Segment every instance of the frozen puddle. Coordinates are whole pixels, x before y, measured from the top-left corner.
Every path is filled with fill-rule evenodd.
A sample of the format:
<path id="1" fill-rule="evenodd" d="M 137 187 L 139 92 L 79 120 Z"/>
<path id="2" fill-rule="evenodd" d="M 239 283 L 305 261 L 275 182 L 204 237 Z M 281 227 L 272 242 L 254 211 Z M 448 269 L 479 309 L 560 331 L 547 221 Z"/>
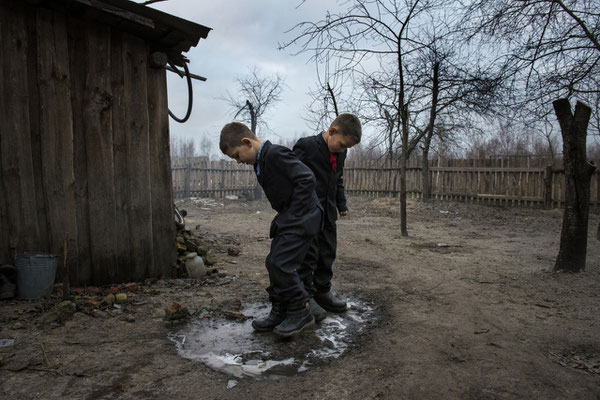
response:
<path id="1" fill-rule="evenodd" d="M 268 314 L 270 306 L 262 303 L 245 304 L 240 313 L 248 317 L 245 321 L 222 319 L 196 319 L 170 333 L 168 337 L 174 342 L 180 355 L 191 360 L 201 361 L 210 367 L 238 378 L 249 377 L 257 378 L 286 376 L 307 370 L 312 365 L 320 360 L 339 357 L 347 348 L 373 317 L 373 308 L 363 301 L 356 299 L 347 299 L 348 309 L 345 313 L 339 314 L 328 313 L 327 318 L 290 339 L 281 339 L 273 333 L 259 333 L 254 331 L 251 324 L 253 318 L 262 318 Z"/>

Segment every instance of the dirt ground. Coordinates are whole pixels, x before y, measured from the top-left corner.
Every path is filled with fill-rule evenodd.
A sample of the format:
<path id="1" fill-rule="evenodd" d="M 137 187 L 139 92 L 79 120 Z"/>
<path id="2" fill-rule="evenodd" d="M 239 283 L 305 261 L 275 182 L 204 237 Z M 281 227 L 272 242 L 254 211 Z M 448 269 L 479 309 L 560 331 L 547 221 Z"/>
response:
<path id="1" fill-rule="evenodd" d="M 202 281 L 178 280 L 145 281 L 125 288 L 129 299 L 120 307 L 86 313 L 79 310 L 63 324 L 44 322 L 45 310 L 61 300 L 57 297 L 33 301 L 17 300 L 0 302 L 0 339 L 14 339 L 14 343 L 0 347 L 0 397 L 7 399 L 346 399 L 600 399 L 600 243 L 594 238 L 600 216 L 591 215 L 586 271 L 577 275 L 551 272 L 558 249 L 562 212 L 443 202 L 409 201 L 409 237 L 401 238 L 398 199 L 350 197 L 350 215 L 338 222 L 339 243 L 333 289 L 341 296 L 359 296 L 373 305 L 377 317 L 339 358 L 326 360 L 305 372 L 278 379 L 241 379 L 232 389 L 227 387 L 231 377 L 179 356 L 167 335 L 172 324 L 164 320 L 165 310 L 174 300 L 187 307 L 193 316 L 208 310 L 215 316 L 234 299 L 244 302 L 266 300 L 267 275 L 263 264 L 270 242 L 267 236 L 273 213 L 265 201 L 220 200 L 179 203 L 188 211 L 187 226 L 211 245 L 217 259 L 212 276 Z"/>

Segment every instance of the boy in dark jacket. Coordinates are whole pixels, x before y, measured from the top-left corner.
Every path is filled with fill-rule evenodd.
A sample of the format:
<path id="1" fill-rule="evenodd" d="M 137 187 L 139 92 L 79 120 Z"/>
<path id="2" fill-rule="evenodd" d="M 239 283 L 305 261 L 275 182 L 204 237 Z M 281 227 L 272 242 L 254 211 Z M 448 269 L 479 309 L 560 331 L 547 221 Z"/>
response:
<path id="1" fill-rule="evenodd" d="M 324 211 L 324 226 L 312 243 L 302 265 L 298 271 L 305 288 L 311 297 L 310 305 L 311 310 L 317 321 L 325 318 L 325 310 L 338 313 L 346 311 L 346 303 L 336 298 L 331 292 L 331 281 L 333 276 L 332 265 L 335 259 L 337 243 L 335 222 L 339 211 L 340 217 L 348 214 L 342 175 L 347 149 L 359 143 L 362 135 L 362 130 L 360 122 L 356 116 L 351 114 L 340 114 L 331 124 L 327 130 L 317 135 L 299 139 L 294 147 L 294 151 L 298 158 L 312 170 L 316 178 L 316 192 Z"/>
<path id="2" fill-rule="evenodd" d="M 241 163 L 253 165 L 257 178 L 273 208 L 278 212 L 270 226 L 271 248 L 265 262 L 269 277 L 269 285 L 267 289 L 272 305 L 270 313 L 266 318 L 252 321 L 253 328 L 258 331 L 273 331 L 279 335 L 286 337 L 297 333 L 306 327 L 315 323 L 308 302 L 309 296 L 298 276 L 297 269 L 301 264 L 313 238 L 317 235 L 321 227 L 323 214 L 321 205 L 315 193 L 315 178 L 310 169 L 297 159 L 293 152 L 285 147 L 272 144 L 268 141 L 261 142 L 247 126 L 241 123 L 233 122 L 223 126 L 220 138 L 220 148 L 223 153 Z"/>

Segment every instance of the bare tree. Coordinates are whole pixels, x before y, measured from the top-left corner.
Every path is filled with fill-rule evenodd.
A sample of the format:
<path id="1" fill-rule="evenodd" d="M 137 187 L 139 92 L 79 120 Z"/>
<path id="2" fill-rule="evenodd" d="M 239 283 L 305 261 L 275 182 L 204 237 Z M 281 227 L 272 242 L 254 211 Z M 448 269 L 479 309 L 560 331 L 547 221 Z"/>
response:
<path id="1" fill-rule="evenodd" d="M 551 105 L 553 99 L 575 97 L 591 105 L 596 117 L 592 116 L 592 127 L 599 118 L 598 113 L 600 106 L 600 0 L 473 0 L 468 3 L 462 24 L 471 40 L 478 39 L 492 52 L 505 57 L 511 97 L 506 102 L 515 107 L 510 111 L 514 115 L 519 112 L 524 116 L 531 116 L 541 124 L 555 119 Z"/>
<path id="2" fill-rule="evenodd" d="M 543 143 L 538 145 L 538 141 L 534 141 L 534 146 L 533 153 L 539 156 L 547 156 L 549 159 L 549 164 L 554 166 L 557 162 L 557 157 L 559 153 L 559 149 L 560 143 L 555 130 L 555 125 L 546 121 L 542 124 L 534 124 L 530 127 L 537 136 L 542 139 Z"/>
<path id="3" fill-rule="evenodd" d="M 382 133 L 379 137 L 375 137 L 371 145 L 376 146 L 384 145 L 386 149 L 386 156 L 389 161 L 394 160 L 396 147 L 398 147 L 396 139 L 397 137 L 398 107 L 394 106 L 398 90 L 397 85 L 397 79 L 392 78 L 388 79 L 385 73 L 375 72 L 367 77 L 362 79 L 361 84 L 363 92 L 362 112 L 360 117 L 363 122 L 378 128 Z"/>
<path id="4" fill-rule="evenodd" d="M 171 155 L 171 159 L 174 160 L 178 158 L 188 158 L 197 157 L 198 155 L 196 148 L 196 144 L 194 138 L 186 138 L 188 139 L 174 137 L 172 136 L 170 140 Z"/>
<path id="5" fill-rule="evenodd" d="M 460 104 L 468 104 L 473 98 L 477 101 L 482 96 L 469 96 L 469 91 L 489 90 L 491 81 L 483 75 L 477 76 L 469 65 L 477 67 L 477 63 L 460 62 L 461 53 L 442 51 L 457 45 L 452 39 L 455 32 L 450 26 L 450 19 L 445 7 L 455 3 L 451 1 L 415 0 L 353 0 L 345 13 L 329 14 L 321 21 L 301 23 L 291 30 L 299 31 L 298 37 L 280 47 L 300 46 L 300 52 L 313 52 L 312 59 L 317 63 L 334 63 L 336 67 L 335 76 L 351 77 L 363 90 L 360 106 L 361 120 L 379 127 L 382 134 L 377 144 L 385 144 L 388 159 L 400 156 L 400 201 L 401 235 L 408 236 L 406 209 L 406 167 L 411 154 L 422 140 L 429 136 L 425 147 L 429 150 L 438 114 L 449 115 L 448 122 L 458 119 L 452 112 Z M 434 63 L 422 63 L 426 55 Z M 448 74 L 445 80 L 441 73 Z"/>
<path id="6" fill-rule="evenodd" d="M 224 99 L 231 107 L 235 118 L 239 118 L 243 121 L 248 122 L 252 131 L 257 134 L 258 126 L 269 127 L 265 120 L 265 115 L 275 104 L 281 100 L 281 93 L 283 89 L 284 81 L 282 77 L 277 74 L 270 76 L 263 76 L 255 67 L 249 75 L 237 78 L 239 89 L 238 95 L 235 96 L 228 92 Z"/>
<path id="7" fill-rule="evenodd" d="M 552 102 L 560 124 L 563 142 L 565 170 L 570 162 L 584 168 L 577 173 L 582 174 L 589 170 L 582 162 L 567 159 L 585 160 L 585 154 L 579 155 L 571 148 L 585 146 L 587 133 L 582 138 L 581 131 L 587 132 L 588 123 L 591 119 L 591 125 L 598 135 L 600 127 L 600 28 L 600 0 L 472 0 L 469 5 L 462 25 L 471 27 L 470 38 L 482 38 L 488 47 L 490 38 L 495 40 L 498 49 L 508 49 L 506 56 L 512 76 L 513 97 L 511 103 L 527 114 L 536 116 L 541 123 L 548 123 L 551 111 L 549 105 L 552 100 L 560 97 L 564 100 Z M 585 249 L 572 240 L 564 240 L 561 234 L 561 248 L 555 269 L 581 270 L 585 265 Z M 574 210 L 565 208 L 563 234 L 568 226 L 581 228 L 585 224 L 587 234 L 587 211 L 582 209 Z M 586 102 L 592 107 L 578 103 L 573 117 L 568 100 L 571 96 Z M 567 196 L 577 196 L 577 201 L 582 201 L 586 194 L 572 191 L 580 189 L 572 185 L 566 192 Z M 569 264 L 566 254 L 576 254 L 573 264 Z M 576 124 L 580 125 L 577 139 L 572 138 Z M 573 174 L 570 179 L 586 177 Z M 573 212 L 578 213 L 577 217 L 566 215 Z M 580 126 L 585 118 L 585 130 Z M 596 236 L 600 239 L 600 225 Z M 576 220 L 585 216 L 585 221 Z M 579 237 L 586 244 L 586 238 Z M 572 143 L 564 143 L 568 139 Z"/>
<path id="8" fill-rule="evenodd" d="M 317 62 L 328 60 L 338 60 L 338 74 L 361 74 L 365 76 L 371 75 L 370 67 L 380 71 L 397 82 L 397 89 L 392 104 L 398 112 L 393 114 L 397 120 L 395 129 L 400 133 L 401 142 L 400 203 L 401 225 L 401 234 L 407 237 L 406 198 L 406 170 L 409 153 L 409 103 L 406 92 L 407 88 L 405 83 L 407 57 L 422 45 L 415 38 L 414 32 L 410 28 L 412 23 L 434 7 L 432 1 L 418 1 L 354 0 L 347 11 L 337 14 L 328 14 L 322 21 L 300 23 L 291 30 L 301 31 L 296 38 L 281 47 L 285 48 L 295 45 L 300 45 L 300 52 L 307 51 L 313 52 L 313 60 Z"/>
<path id="9" fill-rule="evenodd" d="M 385 157 L 385 153 L 377 143 L 375 137 L 366 143 L 362 142 L 352 147 L 352 148 L 348 155 L 347 161 L 359 162 L 366 160 L 379 160 Z"/>
<path id="10" fill-rule="evenodd" d="M 308 94 L 312 100 L 307 106 L 307 116 L 304 118 L 309 124 L 314 131 L 319 131 L 325 128 L 339 113 L 339 100 L 343 98 L 342 91 L 343 84 L 341 83 L 343 80 L 341 76 L 331 72 L 329 60 L 323 60 L 326 62 L 320 63 L 315 63 L 316 69 L 317 79 L 315 87 L 309 90 Z"/>
<path id="11" fill-rule="evenodd" d="M 202 136 L 202 137 L 199 144 L 199 154 L 208 158 L 212 157 L 213 147 L 213 143 L 206 134 Z"/>
<path id="12" fill-rule="evenodd" d="M 467 128 L 472 125 L 474 115 L 480 120 L 495 112 L 496 101 L 501 93 L 501 73 L 468 49 L 463 48 L 455 35 L 440 35 L 440 37 L 431 37 L 428 46 L 420 50 L 421 56 L 416 59 L 417 64 L 426 68 L 413 68 L 418 77 L 412 80 L 418 86 L 415 90 L 421 98 L 426 100 L 421 108 L 413 108 L 413 125 L 415 130 L 423 135 L 422 148 L 423 200 L 428 201 L 431 195 L 429 176 L 429 156 L 434 138 L 437 133 L 439 140 L 447 141 L 452 140 L 452 136 L 465 135 L 475 130 Z"/>
<path id="13" fill-rule="evenodd" d="M 585 269 L 587 248 L 589 207 L 590 203 L 590 180 L 596 168 L 595 164 L 586 160 L 586 138 L 591 109 L 585 104 L 578 102 L 573 114 L 568 99 L 555 100 L 553 105 L 560 124 L 563 141 L 563 148 L 566 186 L 565 195 L 565 203 L 559 253 L 553 270 L 563 270 L 571 272 L 578 272 Z"/>
<path id="14" fill-rule="evenodd" d="M 264 76 L 254 67 L 248 76 L 236 78 L 239 86 L 239 95 L 236 97 L 227 91 L 227 97 L 223 99 L 231 106 L 235 119 L 239 117 L 242 121 L 249 122 L 251 131 L 257 134 L 258 127 L 261 126 L 268 129 L 268 125 L 264 118 L 266 114 L 275 104 L 281 100 L 281 93 L 283 89 L 284 81 L 282 77 L 277 74 L 270 76 Z M 257 181 L 254 191 L 254 198 L 259 199 L 262 194 L 262 190 Z"/>

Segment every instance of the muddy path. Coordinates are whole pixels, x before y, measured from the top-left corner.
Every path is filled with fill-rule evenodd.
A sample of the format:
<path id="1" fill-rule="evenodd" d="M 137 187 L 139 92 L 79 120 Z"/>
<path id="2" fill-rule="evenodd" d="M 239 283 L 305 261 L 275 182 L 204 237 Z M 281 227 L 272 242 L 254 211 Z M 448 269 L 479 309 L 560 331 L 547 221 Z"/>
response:
<path id="1" fill-rule="evenodd" d="M 190 339 L 189 325 L 164 320 L 165 310 L 174 300 L 187 307 L 196 324 L 221 321 L 235 303 L 244 315 L 254 313 L 243 307 L 265 303 L 267 278 L 263 263 L 269 247 L 268 226 L 274 214 L 265 201 L 199 200 L 179 204 L 188 211 L 187 226 L 212 247 L 216 257 L 215 272 L 206 281 L 170 280 L 139 282 L 129 294 L 127 304 L 92 314 L 78 311 L 63 324 L 43 322 L 45 311 L 60 299 L 29 301 L 7 301 L 0 303 L 0 339 L 10 339 L 12 344 L 0 348 L 0 398 L 39 399 L 162 399 L 169 398 L 198 399 L 265 398 L 334 399 L 400 398 L 513 399 L 527 398 L 596 399 L 600 398 L 600 246 L 593 234 L 600 220 L 598 214 L 591 217 L 587 270 L 579 274 L 558 274 L 551 272 L 558 249 L 562 212 L 552 211 L 487 207 L 482 205 L 439 202 L 409 202 L 409 238 L 400 237 L 399 210 L 397 199 L 349 198 L 350 215 L 338 222 L 339 246 L 333 288 L 342 297 L 361 302 L 372 310 L 361 323 L 361 330 L 345 339 L 343 353 L 337 357 L 312 357 L 301 373 L 296 366 L 256 377 L 239 377 L 208 366 L 203 360 L 182 356 L 172 335 L 184 331 Z M 314 336 L 318 327 L 285 344 L 268 335 L 254 338 L 250 329 L 242 329 L 247 320 L 228 320 L 233 328 L 213 336 L 214 343 L 235 337 L 254 340 L 264 350 L 272 349 L 278 359 L 302 356 L 323 343 Z"/>

